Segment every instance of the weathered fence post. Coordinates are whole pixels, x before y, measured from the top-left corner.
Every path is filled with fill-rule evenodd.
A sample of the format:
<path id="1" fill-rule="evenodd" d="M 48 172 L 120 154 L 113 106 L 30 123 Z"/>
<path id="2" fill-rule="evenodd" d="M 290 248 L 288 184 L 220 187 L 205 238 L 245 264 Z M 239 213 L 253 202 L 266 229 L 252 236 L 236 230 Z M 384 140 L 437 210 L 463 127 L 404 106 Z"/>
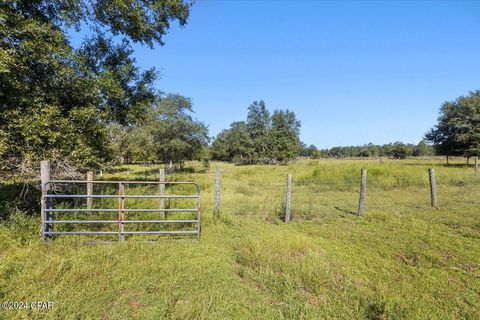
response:
<path id="1" fill-rule="evenodd" d="M 159 181 L 161 182 L 165 182 L 165 170 L 166 169 L 162 168 L 160 169 L 159 170 Z M 161 183 L 159 186 L 160 192 L 160 196 L 165 196 L 165 184 Z M 161 211 L 162 210 L 166 209 L 165 208 L 165 199 L 161 197 L 159 203 Z M 166 216 L 166 214 L 163 210 L 161 213 L 161 215 L 164 219 Z"/>
<path id="2" fill-rule="evenodd" d="M 216 169 L 215 172 L 215 176 L 214 195 L 214 214 L 218 214 L 220 211 L 220 202 L 221 182 L 221 171 L 220 169 Z"/>
<path id="3" fill-rule="evenodd" d="M 435 173 L 434 168 L 431 168 L 428 170 L 429 174 L 430 189 L 431 195 L 431 204 L 432 208 L 437 208 L 437 204 L 436 187 Z"/>
<path id="4" fill-rule="evenodd" d="M 119 242 L 123 242 L 125 238 L 124 233 L 123 235 L 124 229 L 124 224 L 125 216 L 124 212 L 125 206 L 125 197 L 124 199 L 125 191 L 125 187 L 123 183 L 119 183 Z"/>
<path id="5" fill-rule="evenodd" d="M 92 184 L 93 178 L 93 173 L 92 171 L 88 171 L 87 174 L 87 196 L 89 196 L 93 195 L 93 182 Z M 90 209 L 92 208 L 92 204 L 93 200 L 91 197 L 87 197 L 87 208 Z"/>
<path id="6" fill-rule="evenodd" d="M 45 210 L 50 209 L 50 200 L 46 197 L 49 193 L 51 189 L 51 185 L 47 182 L 50 180 L 50 162 L 47 160 L 43 160 L 41 163 L 41 189 L 42 193 L 41 204 L 41 211 L 42 229 L 41 227 L 42 234 L 42 238 L 44 241 L 46 237 L 44 232 L 51 232 L 53 229 L 51 224 L 47 224 L 46 221 L 53 220 L 52 213 Z"/>
<path id="7" fill-rule="evenodd" d="M 475 176 L 478 176 L 478 156 L 476 156 L 474 160 L 474 168 Z"/>
<path id="8" fill-rule="evenodd" d="M 360 190 L 359 203 L 357 215 L 362 215 L 364 211 L 365 207 L 366 194 L 366 190 L 367 186 L 366 187 L 367 181 L 367 170 L 365 169 L 361 169 L 361 181 Z"/>
<path id="9" fill-rule="evenodd" d="M 289 222 L 291 217 L 291 198 L 292 178 L 292 174 L 288 174 L 287 177 L 286 199 L 285 206 L 285 215 L 284 220 L 285 222 Z"/>

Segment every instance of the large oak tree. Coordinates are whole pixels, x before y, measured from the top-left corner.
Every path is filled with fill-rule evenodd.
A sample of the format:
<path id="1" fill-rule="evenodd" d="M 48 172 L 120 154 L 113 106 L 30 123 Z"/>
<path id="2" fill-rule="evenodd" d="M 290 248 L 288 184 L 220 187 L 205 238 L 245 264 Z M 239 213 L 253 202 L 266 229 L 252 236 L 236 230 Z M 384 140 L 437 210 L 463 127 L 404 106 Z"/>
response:
<path id="1" fill-rule="evenodd" d="M 138 121 L 156 100 L 157 93 L 153 86 L 158 73 L 153 69 L 143 71 L 138 68 L 132 55 L 131 41 L 153 47 L 156 43 L 162 45 L 164 36 L 173 21 L 177 21 L 182 26 L 186 24 L 191 4 L 178 0 L 161 0 L 143 1 L 129 0 L 115 1 L 93 0 L 29 0 L 21 1 L 5 0 L 0 5 L 0 163 L 3 170 L 15 171 L 33 165 L 43 158 L 66 159 L 78 166 L 91 166 L 106 160 L 109 154 L 106 145 L 106 124 L 118 123 L 124 125 L 129 125 Z M 88 35 L 80 48 L 73 48 L 68 36 L 69 30 L 85 28 Z"/>

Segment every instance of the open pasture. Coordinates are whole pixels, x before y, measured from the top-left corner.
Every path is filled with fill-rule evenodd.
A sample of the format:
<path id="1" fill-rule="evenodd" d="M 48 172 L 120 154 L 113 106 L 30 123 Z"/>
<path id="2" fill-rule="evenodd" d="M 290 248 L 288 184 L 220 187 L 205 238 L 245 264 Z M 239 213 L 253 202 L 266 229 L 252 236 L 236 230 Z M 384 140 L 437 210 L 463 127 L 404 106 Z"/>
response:
<path id="1" fill-rule="evenodd" d="M 169 181 L 195 181 L 201 186 L 202 222 L 202 240 L 163 238 L 157 243 L 142 243 L 128 238 L 124 243 L 92 244 L 82 237 L 60 237 L 43 244 L 39 234 L 39 215 L 30 217 L 18 212 L 0 226 L 0 296 L 2 301 L 53 301 L 55 306 L 50 310 L 1 310 L 0 318 L 39 319 L 284 319 L 475 319 L 480 318 L 480 178 L 475 177 L 472 166 L 466 167 L 460 158 L 447 166 L 443 160 L 386 160 L 382 163 L 376 160 L 301 160 L 285 166 L 250 165 L 244 166 L 215 162 L 205 171 L 200 163 L 187 163 L 188 170 L 167 175 Z M 158 166 L 137 166 L 118 167 L 104 172 L 101 179 L 158 179 Z M 361 167 L 367 169 L 367 188 L 366 209 L 363 216 L 356 216 Z M 293 177 L 291 211 L 293 220 L 288 224 L 281 221 L 284 210 L 286 176 L 289 172 Z M 438 209 L 431 209 L 428 174 L 430 166 L 436 169 Z M 221 169 L 220 213 L 214 217 L 214 169 Z M 149 201 L 129 205 L 155 206 Z M 139 188 L 136 193 L 153 191 Z"/>

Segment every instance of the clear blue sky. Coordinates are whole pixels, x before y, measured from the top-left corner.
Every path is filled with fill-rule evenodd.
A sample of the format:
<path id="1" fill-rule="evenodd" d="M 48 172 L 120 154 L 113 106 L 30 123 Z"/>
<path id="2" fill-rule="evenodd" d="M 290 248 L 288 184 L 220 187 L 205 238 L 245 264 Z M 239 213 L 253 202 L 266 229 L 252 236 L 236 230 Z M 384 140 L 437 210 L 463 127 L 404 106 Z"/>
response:
<path id="1" fill-rule="evenodd" d="M 191 97 L 194 103 L 195 117 L 208 125 L 212 137 L 232 122 L 245 119 L 251 101 L 264 99 L 269 109 L 288 108 L 294 111 L 302 124 L 301 137 L 304 142 L 322 148 L 340 145 L 356 145 L 371 142 L 380 144 L 395 141 L 418 142 L 427 130 L 435 124 L 441 103 L 480 88 L 480 2 L 403 2 L 229 1 L 199 1 L 192 8 L 188 25 L 184 28 L 173 27 L 165 38 L 166 45 L 152 49 L 135 45 L 135 57 L 142 68 L 155 67 L 162 73 L 157 85 L 158 89 Z"/>

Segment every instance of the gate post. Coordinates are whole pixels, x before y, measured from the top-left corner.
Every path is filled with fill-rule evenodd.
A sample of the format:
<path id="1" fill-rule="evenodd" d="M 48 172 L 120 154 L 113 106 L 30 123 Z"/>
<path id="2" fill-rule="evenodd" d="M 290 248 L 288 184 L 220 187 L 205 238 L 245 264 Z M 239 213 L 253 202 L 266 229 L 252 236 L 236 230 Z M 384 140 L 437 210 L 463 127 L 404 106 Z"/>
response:
<path id="1" fill-rule="evenodd" d="M 87 174 L 87 196 L 89 196 L 93 195 L 93 183 L 90 181 L 93 181 L 93 173 L 92 171 L 88 171 Z M 87 208 L 90 209 L 92 208 L 92 204 L 93 200 L 91 197 L 87 197 Z"/>
<path id="2" fill-rule="evenodd" d="M 52 213 L 45 210 L 50 209 L 50 199 L 46 197 L 50 192 L 52 186 L 48 182 L 50 179 L 50 164 L 49 160 L 44 160 L 40 162 L 41 172 L 41 193 L 42 191 L 41 200 L 41 214 L 42 226 L 41 230 L 42 234 L 42 238 L 44 241 L 46 237 L 44 232 L 52 232 L 52 225 L 45 222 L 52 220 Z"/>

